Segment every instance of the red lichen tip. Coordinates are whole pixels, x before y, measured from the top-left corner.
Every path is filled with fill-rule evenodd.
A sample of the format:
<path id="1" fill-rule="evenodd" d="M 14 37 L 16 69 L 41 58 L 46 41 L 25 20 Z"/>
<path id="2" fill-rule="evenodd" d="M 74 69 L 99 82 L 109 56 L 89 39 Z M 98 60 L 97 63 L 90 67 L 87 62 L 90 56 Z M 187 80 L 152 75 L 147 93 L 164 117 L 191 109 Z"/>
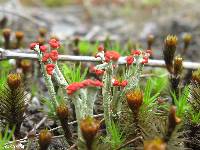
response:
<path id="1" fill-rule="evenodd" d="M 134 62 L 134 60 L 133 56 L 127 56 L 126 59 L 127 64 L 130 65 Z"/>
<path id="2" fill-rule="evenodd" d="M 47 64 L 46 66 L 46 70 L 48 75 L 52 75 L 53 73 L 53 69 L 54 71 L 55 65 L 53 64 Z"/>
<path id="3" fill-rule="evenodd" d="M 100 87 L 104 86 L 103 85 L 103 83 L 101 81 L 97 80 L 91 80 L 91 86 Z"/>
<path id="4" fill-rule="evenodd" d="M 48 46 L 43 45 L 41 46 L 40 47 L 40 51 L 44 53 L 45 51 L 46 53 L 47 47 Z"/>
<path id="5" fill-rule="evenodd" d="M 90 67 L 90 72 L 93 73 L 95 73 L 97 76 L 102 75 L 104 74 L 104 70 L 97 69 L 93 66 Z"/>
<path id="6" fill-rule="evenodd" d="M 31 43 L 29 47 L 31 50 L 34 50 L 36 45 L 40 45 L 39 44 L 34 42 L 35 43 Z"/>
<path id="7" fill-rule="evenodd" d="M 149 58 L 145 56 L 144 58 L 143 56 L 143 61 L 140 63 L 144 64 L 147 64 L 148 62 L 148 60 Z"/>
<path id="8" fill-rule="evenodd" d="M 139 56 L 141 53 L 141 51 L 139 50 L 132 50 L 131 53 L 132 55 Z"/>
<path id="9" fill-rule="evenodd" d="M 127 82 L 129 81 L 125 80 L 121 82 L 116 79 L 113 78 L 112 81 L 113 86 L 119 86 L 124 87 L 129 83 Z"/>
<path id="10" fill-rule="evenodd" d="M 42 62 L 47 62 L 47 61 L 50 57 L 49 53 L 44 53 L 43 57 L 42 58 Z"/>
<path id="11" fill-rule="evenodd" d="M 66 87 L 67 94 L 70 95 L 71 95 L 78 90 L 82 88 L 90 87 L 91 86 L 98 87 L 102 87 L 103 85 L 103 83 L 101 81 L 97 80 L 85 79 L 87 80 L 85 80 L 81 82 L 76 82 L 71 84 Z"/>
<path id="12" fill-rule="evenodd" d="M 58 60 L 58 51 L 56 50 L 52 50 L 50 53 L 50 58 L 53 60 L 51 61 L 55 61 L 54 62 Z"/>
<path id="13" fill-rule="evenodd" d="M 118 61 L 119 57 L 120 59 L 120 54 L 118 52 L 114 51 L 106 51 L 105 56 L 105 60 L 106 62 L 110 62 L 111 60 L 114 61 Z"/>
<path id="14" fill-rule="evenodd" d="M 122 86 L 120 87 L 124 87 L 129 83 L 127 82 L 129 81 L 125 80 L 123 81 L 122 81 L 120 85 Z"/>
<path id="15" fill-rule="evenodd" d="M 74 82 L 76 83 L 73 83 L 69 85 L 66 87 L 67 93 L 69 95 L 73 94 L 75 92 L 79 89 L 80 89 L 80 84 L 77 83 L 79 82 Z"/>
<path id="16" fill-rule="evenodd" d="M 55 48 L 56 49 L 60 47 L 60 42 L 58 40 L 54 39 L 50 39 L 49 42 L 49 43 L 51 47 L 51 48 Z"/>
<path id="17" fill-rule="evenodd" d="M 116 79 L 112 79 L 112 82 L 113 86 L 120 86 L 120 82 Z"/>

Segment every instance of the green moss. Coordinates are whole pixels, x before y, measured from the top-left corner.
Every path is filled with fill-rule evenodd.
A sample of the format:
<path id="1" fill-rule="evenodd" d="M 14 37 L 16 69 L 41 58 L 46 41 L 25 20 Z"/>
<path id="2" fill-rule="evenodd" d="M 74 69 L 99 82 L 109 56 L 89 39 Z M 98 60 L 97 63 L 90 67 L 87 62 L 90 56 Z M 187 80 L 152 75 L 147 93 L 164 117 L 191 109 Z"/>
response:
<path id="1" fill-rule="evenodd" d="M 80 41 L 79 43 L 79 47 L 78 45 L 80 52 L 80 54 L 83 55 L 90 55 L 95 53 L 99 45 L 99 42 L 96 42 L 93 44 L 88 41 Z"/>
<path id="2" fill-rule="evenodd" d="M 43 2 L 46 6 L 51 7 L 57 7 L 61 6 L 66 5 L 71 2 L 73 1 L 71 0 L 44 0 Z"/>

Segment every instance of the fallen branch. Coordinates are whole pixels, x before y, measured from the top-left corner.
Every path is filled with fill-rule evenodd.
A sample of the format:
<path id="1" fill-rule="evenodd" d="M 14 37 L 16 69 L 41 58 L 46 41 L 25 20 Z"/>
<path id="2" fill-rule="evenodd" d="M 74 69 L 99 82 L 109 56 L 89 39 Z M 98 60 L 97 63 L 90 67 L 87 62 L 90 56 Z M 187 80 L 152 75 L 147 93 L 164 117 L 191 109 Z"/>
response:
<path id="1" fill-rule="evenodd" d="M 24 53 L 14 52 L 9 50 L 5 50 L 1 48 L 0 49 L 0 60 L 3 59 L 23 59 L 21 58 L 28 59 L 37 59 L 37 54 L 31 53 Z M 92 56 L 82 56 L 64 55 L 59 55 L 59 60 L 62 61 L 73 61 L 90 62 L 101 62 L 101 60 Z M 164 60 L 156 60 L 150 59 L 148 64 L 144 65 L 146 66 L 159 67 L 165 67 L 165 63 Z M 198 62 L 190 62 L 187 61 L 183 62 L 183 67 L 186 69 L 196 69 L 200 68 L 200 63 Z M 120 57 L 119 61 L 119 64 L 126 64 L 126 57 Z"/>
<path id="2" fill-rule="evenodd" d="M 47 120 L 47 116 L 46 116 L 41 119 L 43 120 L 39 120 L 41 121 L 33 127 L 31 131 L 29 131 L 29 133 L 32 132 L 36 132 L 37 129 Z M 27 138 L 28 134 L 27 136 L 24 138 Z"/>
<path id="3" fill-rule="evenodd" d="M 73 150 L 78 146 L 75 144 L 71 146 L 68 150 Z"/>

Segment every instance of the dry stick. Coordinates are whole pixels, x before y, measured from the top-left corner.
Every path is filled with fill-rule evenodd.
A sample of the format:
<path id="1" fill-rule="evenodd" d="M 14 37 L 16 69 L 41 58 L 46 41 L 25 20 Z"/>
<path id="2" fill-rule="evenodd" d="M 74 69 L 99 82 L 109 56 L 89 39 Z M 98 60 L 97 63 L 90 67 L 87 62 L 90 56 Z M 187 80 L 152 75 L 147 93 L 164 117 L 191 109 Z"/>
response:
<path id="1" fill-rule="evenodd" d="M 34 128 L 29 132 L 31 132 L 37 129 L 46 121 L 47 117 L 46 115 L 45 117 L 43 117 L 41 121 L 37 124 L 36 124 L 35 128 Z"/>
<path id="2" fill-rule="evenodd" d="M 74 150 L 77 146 L 78 145 L 74 144 L 67 150 Z"/>
<path id="3" fill-rule="evenodd" d="M 31 131 L 29 131 L 29 133 L 35 131 L 47 120 L 47 116 L 46 116 L 41 119 L 43 120 L 39 120 L 41 121 L 33 127 Z M 27 134 L 25 138 L 27 138 L 28 135 Z"/>
<path id="4" fill-rule="evenodd" d="M 59 135 L 57 136 L 53 136 L 52 139 L 61 138 L 65 136 L 63 135 Z"/>
<path id="5" fill-rule="evenodd" d="M 3 59 L 10 59 L 19 58 L 34 59 L 38 59 L 37 54 L 27 53 L 20 53 L 14 52 L 0 48 L 0 60 Z M 101 62 L 101 60 L 100 58 L 96 58 L 92 56 L 82 56 L 64 55 L 59 55 L 59 60 L 62 61 L 75 61 L 92 62 Z M 148 64 L 144 65 L 146 66 L 159 67 L 165 67 L 165 63 L 164 60 L 152 60 L 150 59 Z M 198 62 L 185 62 L 187 61 L 183 62 L 183 67 L 186 69 L 196 69 L 200 68 L 200 63 Z M 117 62 L 120 64 L 126 64 L 126 57 L 120 57 L 119 61 Z"/>
<path id="6" fill-rule="evenodd" d="M 142 136 L 138 136 L 140 137 L 137 137 L 129 141 L 123 145 L 116 149 L 117 150 L 119 150 L 125 147 L 139 139 L 142 139 Z"/>

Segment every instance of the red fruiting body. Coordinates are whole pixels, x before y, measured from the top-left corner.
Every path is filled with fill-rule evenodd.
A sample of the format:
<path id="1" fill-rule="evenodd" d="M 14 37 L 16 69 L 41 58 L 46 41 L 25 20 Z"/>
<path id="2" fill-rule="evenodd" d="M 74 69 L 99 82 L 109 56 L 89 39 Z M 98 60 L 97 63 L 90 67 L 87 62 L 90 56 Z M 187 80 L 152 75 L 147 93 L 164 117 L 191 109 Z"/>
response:
<path id="1" fill-rule="evenodd" d="M 114 79 L 113 84 L 113 86 L 120 86 L 120 82 L 118 80 Z"/>
<path id="2" fill-rule="evenodd" d="M 139 50 L 132 50 L 131 53 L 133 55 L 139 56 L 141 53 L 141 51 Z"/>
<path id="3" fill-rule="evenodd" d="M 76 82 L 74 83 L 73 83 L 68 86 L 67 85 L 66 91 L 67 89 L 67 94 L 71 95 L 72 94 L 78 90 L 79 89 L 80 89 L 79 85 L 80 87 L 80 84 Z"/>
<path id="4" fill-rule="evenodd" d="M 45 51 L 46 53 L 47 47 L 48 46 L 43 45 L 41 46 L 40 47 L 40 51 L 44 53 Z"/>
<path id="5" fill-rule="evenodd" d="M 101 81 L 97 80 L 85 79 L 87 80 L 82 81 L 81 83 L 85 85 L 86 86 L 95 86 L 99 87 L 103 86 L 103 83 Z"/>
<path id="6" fill-rule="evenodd" d="M 131 65 L 132 64 L 134 60 L 133 56 L 127 56 L 126 60 L 128 65 Z"/>
<path id="7" fill-rule="evenodd" d="M 119 80 L 114 79 L 113 84 L 113 86 L 119 86 L 124 87 L 129 83 L 127 82 L 129 81 L 125 80 L 121 82 L 117 81 Z"/>
<path id="8" fill-rule="evenodd" d="M 52 50 L 49 55 L 51 56 L 49 57 L 53 60 L 51 61 L 55 61 L 54 62 L 58 60 L 58 54 L 57 50 Z"/>
<path id="9" fill-rule="evenodd" d="M 103 85 L 103 83 L 101 81 L 97 80 L 91 80 L 91 86 L 102 87 Z"/>
<path id="10" fill-rule="evenodd" d="M 143 64 L 147 64 L 148 62 L 148 57 L 143 57 L 142 65 Z"/>
<path id="11" fill-rule="evenodd" d="M 77 83 L 79 82 L 77 82 L 70 84 L 67 88 L 67 90 L 71 90 L 74 91 L 80 88 L 79 86 L 81 86 Z"/>
<path id="12" fill-rule="evenodd" d="M 60 47 L 60 42 L 59 41 L 55 39 L 51 39 L 49 42 L 49 43 L 51 47 L 56 49 Z"/>
<path id="13" fill-rule="evenodd" d="M 125 87 L 128 83 L 128 81 L 126 80 L 123 81 L 119 84 L 123 87 Z"/>
<path id="14" fill-rule="evenodd" d="M 54 71 L 55 65 L 53 64 L 47 64 L 46 66 L 46 70 L 48 75 L 52 75 L 53 73 L 53 69 Z"/>
<path id="15" fill-rule="evenodd" d="M 104 74 L 104 70 L 100 70 L 96 69 L 95 72 L 96 75 L 103 75 Z"/>
<path id="16" fill-rule="evenodd" d="M 82 80 L 82 84 L 85 86 L 89 86 L 91 82 L 90 83 L 90 79 L 87 79 L 83 81 Z"/>
<path id="17" fill-rule="evenodd" d="M 102 87 L 103 85 L 103 83 L 101 81 L 97 80 L 85 79 L 87 80 L 85 80 L 81 82 L 76 82 L 71 84 L 66 87 L 67 93 L 67 94 L 71 95 L 72 94 L 78 90 L 82 88 L 84 88 L 88 86 Z"/>
<path id="18" fill-rule="evenodd" d="M 103 75 L 104 74 L 104 70 L 97 69 L 93 66 L 90 67 L 90 72 L 95 73 L 97 75 Z"/>
<path id="19" fill-rule="evenodd" d="M 77 85 L 78 88 L 81 89 L 79 88 L 84 88 L 85 86 L 82 82 L 78 82 Z"/>
<path id="20" fill-rule="evenodd" d="M 31 50 L 34 50 L 36 45 L 38 45 L 38 43 L 31 43 L 29 47 Z"/>
<path id="21" fill-rule="evenodd" d="M 50 56 L 49 53 L 44 53 L 43 57 L 42 58 L 42 62 L 47 62 L 47 60 L 48 60 Z"/>
<path id="22" fill-rule="evenodd" d="M 104 51 L 104 46 L 102 45 L 101 44 L 98 48 L 99 53 L 100 52 Z"/>
<path id="23" fill-rule="evenodd" d="M 105 60 L 106 62 L 110 62 L 112 60 L 113 61 L 117 61 L 119 59 L 120 55 L 118 52 L 114 51 L 107 51 L 105 54 Z"/>

